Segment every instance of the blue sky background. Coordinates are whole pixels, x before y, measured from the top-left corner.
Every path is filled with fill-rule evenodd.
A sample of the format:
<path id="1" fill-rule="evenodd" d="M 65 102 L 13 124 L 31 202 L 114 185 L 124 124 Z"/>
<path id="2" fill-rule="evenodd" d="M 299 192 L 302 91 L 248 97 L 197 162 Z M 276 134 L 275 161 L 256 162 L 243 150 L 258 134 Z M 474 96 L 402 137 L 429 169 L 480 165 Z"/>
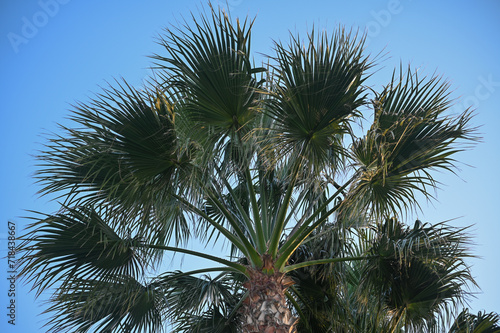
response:
<path id="1" fill-rule="evenodd" d="M 369 83 L 376 89 L 389 82 L 392 69 L 401 63 L 431 74 L 435 72 L 450 80 L 457 100 L 451 112 L 460 112 L 470 105 L 478 111 L 473 123 L 481 127 L 483 142 L 473 150 L 461 154 L 458 176 L 444 174 L 435 176 L 444 183 L 437 193 L 438 201 L 428 205 L 423 203 L 423 213 L 417 215 L 422 221 L 435 222 L 457 218 L 453 223 L 459 226 L 476 224 L 471 230 L 476 244 L 473 251 L 481 258 L 471 260 L 473 274 L 482 289 L 471 303 L 472 312 L 483 310 L 500 312 L 500 225 L 498 209 L 500 205 L 500 178 L 497 173 L 500 165 L 499 103 L 500 97 L 500 1 L 363 1 L 229 0 L 221 5 L 230 8 L 233 17 L 257 16 L 253 32 L 253 51 L 265 54 L 272 54 L 272 40 L 288 40 L 289 31 L 305 34 L 312 27 L 332 30 L 340 24 L 368 32 L 367 52 L 374 54 L 384 51 L 388 54 Z M 15 221 L 19 235 L 26 223 L 24 210 L 54 211 L 57 205 L 35 195 L 38 189 L 31 178 L 35 170 L 33 156 L 44 141 L 43 133 L 57 131 L 56 123 L 64 123 L 72 102 L 85 101 L 109 81 L 122 77 L 136 87 L 147 77 L 150 61 L 147 56 L 162 50 L 153 40 L 162 29 L 185 17 L 189 19 L 191 11 L 197 13 L 202 3 L 198 0 L 177 1 L 160 0 L 128 1 L 0 0 L 0 144 L 1 148 L 0 179 L 0 257 L 7 255 L 7 221 Z M 43 317 L 37 315 L 44 308 L 40 301 L 36 302 L 26 286 L 16 285 L 16 326 L 7 325 L 8 287 L 6 260 L 2 258 L 0 266 L 0 332 L 42 332 Z M 198 264 L 185 258 L 183 269 Z M 257 62 L 263 58 L 256 53 Z"/>

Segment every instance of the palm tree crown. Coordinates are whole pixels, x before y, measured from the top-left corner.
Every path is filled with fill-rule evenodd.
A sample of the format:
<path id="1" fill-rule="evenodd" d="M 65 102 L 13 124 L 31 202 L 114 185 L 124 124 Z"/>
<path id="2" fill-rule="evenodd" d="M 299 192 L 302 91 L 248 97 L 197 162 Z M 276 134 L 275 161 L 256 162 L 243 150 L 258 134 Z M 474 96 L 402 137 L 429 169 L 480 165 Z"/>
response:
<path id="1" fill-rule="evenodd" d="M 435 170 L 454 171 L 455 155 L 477 139 L 468 109 L 458 115 L 446 115 L 450 102 L 448 84 L 436 76 L 423 77 L 409 69 L 400 68 L 379 92 L 365 85 L 375 60 L 364 54 L 364 37 L 340 28 L 331 34 L 312 32 L 304 38 L 292 36 L 288 44 L 277 42 L 267 66 L 255 67 L 251 51 L 252 20 L 234 21 L 225 12 L 211 8 L 209 13 L 179 28 L 166 29 L 159 39 L 165 53 L 154 56 L 154 77 L 140 90 L 120 81 L 104 90 L 88 103 L 77 104 L 70 117 L 74 124 L 51 138 L 40 156 L 38 178 L 44 194 L 55 194 L 62 203 L 57 214 L 36 214 L 23 243 L 22 274 L 39 293 L 53 287 L 50 331 L 156 332 L 164 330 L 166 321 L 174 323 L 174 330 L 188 332 L 402 331 L 430 329 L 451 309 L 462 302 L 468 283 L 475 283 L 464 260 L 469 254 L 464 231 L 445 224 L 429 225 L 418 221 L 410 228 L 399 219 L 418 209 L 418 196 L 431 198 L 437 183 L 433 176 Z M 202 257 L 218 265 L 189 272 L 165 272 L 153 277 L 167 251 Z M 231 250 L 226 257 L 190 250 L 183 246 L 194 236 L 206 244 L 224 240 Z M 371 114 L 374 121 L 363 135 L 356 126 Z"/>

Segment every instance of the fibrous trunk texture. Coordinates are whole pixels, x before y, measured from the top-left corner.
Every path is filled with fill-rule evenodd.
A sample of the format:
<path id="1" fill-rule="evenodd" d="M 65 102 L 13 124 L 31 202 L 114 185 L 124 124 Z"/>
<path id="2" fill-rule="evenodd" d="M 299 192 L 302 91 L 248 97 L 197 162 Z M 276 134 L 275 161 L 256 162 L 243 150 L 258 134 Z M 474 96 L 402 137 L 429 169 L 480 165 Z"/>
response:
<path id="1" fill-rule="evenodd" d="M 291 279 L 282 273 L 276 273 L 270 276 L 259 271 L 251 271 L 250 278 L 244 285 L 248 290 L 248 297 L 244 300 L 240 310 L 242 321 L 242 332 L 247 333 L 296 333 L 295 326 L 296 319 L 292 314 L 286 303 L 285 290 L 292 284 Z"/>

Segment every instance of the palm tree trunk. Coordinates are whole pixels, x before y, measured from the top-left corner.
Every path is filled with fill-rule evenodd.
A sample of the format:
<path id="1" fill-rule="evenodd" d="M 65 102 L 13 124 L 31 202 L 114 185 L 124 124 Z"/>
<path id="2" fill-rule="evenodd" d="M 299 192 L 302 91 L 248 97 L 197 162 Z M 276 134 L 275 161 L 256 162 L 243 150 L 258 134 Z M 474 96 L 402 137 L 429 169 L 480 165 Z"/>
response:
<path id="1" fill-rule="evenodd" d="M 265 274 L 262 271 L 252 270 L 250 274 L 250 278 L 244 285 L 248 290 L 248 297 L 244 300 L 240 310 L 242 321 L 242 332 L 247 333 L 292 333 L 296 332 L 295 325 L 296 319 L 292 314 L 286 302 L 285 290 L 292 284 L 291 279 L 283 273 L 276 273 L 272 275 Z"/>

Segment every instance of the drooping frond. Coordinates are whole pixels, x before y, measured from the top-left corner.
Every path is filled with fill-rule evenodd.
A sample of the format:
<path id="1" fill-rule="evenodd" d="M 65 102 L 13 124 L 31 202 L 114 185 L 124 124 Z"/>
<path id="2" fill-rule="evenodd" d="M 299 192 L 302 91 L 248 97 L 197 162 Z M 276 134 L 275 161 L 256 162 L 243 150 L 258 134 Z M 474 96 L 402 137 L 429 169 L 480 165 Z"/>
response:
<path id="1" fill-rule="evenodd" d="M 233 284 L 238 281 L 231 280 L 223 273 L 214 278 L 208 275 L 199 276 L 187 275 L 182 272 L 177 271 L 171 273 L 163 274 L 158 280 L 159 285 L 163 287 L 165 292 L 165 296 L 169 303 L 169 316 L 176 318 L 184 313 L 188 313 L 192 315 L 199 315 L 211 308 L 220 308 L 230 304 L 235 305 L 238 301 L 237 296 L 233 294 Z"/>
<path id="2" fill-rule="evenodd" d="M 107 224 L 95 210 L 87 208 L 66 208 L 58 214 L 45 216 L 31 226 L 30 232 L 23 236 L 22 255 L 23 265 L 20 274 L 23 278 L 32 283 L 38 294 L 55 284 L 60 284 L 64 285 L 76 278 L 88 280 L 98 278 L 103 281 L 112 280 L 117 276 L 129 276 L 137 278 L 143 274 L 145 267 L 151 262 L 142 250 L 135 247 L 141 240 L 130 235 L 117 234 L 111 226 Z"/>
<path id="3" fill-rule="evenodd" d="M 128 223 L 126 228 L 158 242 L 167 242 L 172 238 L 177 241 L 184 240 L 190 235 L 182 208 L 171 196 L 171 192 L 190 191 L 182 184 L 189 183 L 189 176 L 197 172 L 191 163 L 194 157 L 195 147 L 178 141 L 175 122 L 175 96 L 168 96 L 164 93 L 150 93 L 138 91 L 126 85 L 106 90 L 89 104 L 79 104 L 70 119 L 74 121 L 75 128 L 64 128 L 66 136 L 58 136 L 51 139 L 45 150 L 40 155 L 41 162 L 37 177 L 43 186 L 42 194 L 55 193 L 63 196 L 68 204 L 75 202 L 79 205 L 98 205 L 107 209 L 109 215 L 124 216 Z"/>
<path id="4" fill-rule="evenodd" d="M 468 248 L 468 241 L 463 229 L 453 228 L 443 223 L 434 226 L 417 221 L 413 228 L 405 228 L 401 223 L 394 219 L 388 219 L 373 228 L 376 236 L 369 251 L 374 257 L 368 260 L 361 270 L 363 278 L 360 290 L 366 292 L 363 297 L 368 297 L 372 293 L 380 300 L 382 309 L 387 312 L 388 320 L 384 325 L 388 327 L 405 327 L 418 330 L 423 329 L 430 332 L 437 327 L 440 327 L 467 298 L 468 288 L 469 283 L 476 284 L 464 259 L 470 256 Z"/>
<path id="5" fill-rule="evenodd" d="M 452 326 L 448 332 L 451 333 L 500 333 L 500 316 L 496 313 L 492 312 L 488 313 L 482 312 L 481 311 L 476 315 L 470 313 L 468 309 L 464 309 L 457 317 Z"/>
<path id="6" fill-rule="evenodd" d="M 296 299 L 297 311 L 300 315 L 298 326 L 298 332 L 331 332 L 335 326 L 335 332 L 341 332 L 340 327 L 334 323 L 341 318 L 344 328 L 349 328 L 349 314 L 346 310 L 342 295 L 348 273 L 343 263 L 330 264 L 310 266 L 295 270 L 289 274 L 295 283 L 288 292 Z M 293 254 L 288 263 L 293 264 L 314 260 L 339 257 L 345 255 L 344 251 L 348 248 L 344 238 L 344 230 L 334 225 L 325 225 L 308 238 Z"/>
<path id="7" fill-rule="evenodd" d="M 157 283 L 163 288 L 169 307 L 167 314 L 173 324 L 173 332 L 196 332 L 200 333 L 207 332 L 218 332 L 222 333 L 237 332 L 239 314 L 238 307 L 244 297 L 242 286 L 245 276 L 232 272 L 224 272 L 213 278 L 208 275 L 199 275 L 204 272 L 217 271 L 217 267 L 212 269 L 201 269 L 197 272 L 173 272 L 164 274 L 157 279 Z"/>
<path id="8" fill-rule="evenodd" d="M 51 332 L 90 332 L 94 331 L 103 332 L 132 332 L 136 333 L 161 332 L 165 331 L 166 310 L 168 305 L 162 291 L 154 284 L 143 285 L 131 277 L 120 277 L 116 276 L 114 280 L 107 281 L 93 280 L 76 280 L 74 285 L 67 285 L 56 293 L 51 300 L 52 305 L 45 311 L 52 314 L 52 320 L 47 326 Z"/>

